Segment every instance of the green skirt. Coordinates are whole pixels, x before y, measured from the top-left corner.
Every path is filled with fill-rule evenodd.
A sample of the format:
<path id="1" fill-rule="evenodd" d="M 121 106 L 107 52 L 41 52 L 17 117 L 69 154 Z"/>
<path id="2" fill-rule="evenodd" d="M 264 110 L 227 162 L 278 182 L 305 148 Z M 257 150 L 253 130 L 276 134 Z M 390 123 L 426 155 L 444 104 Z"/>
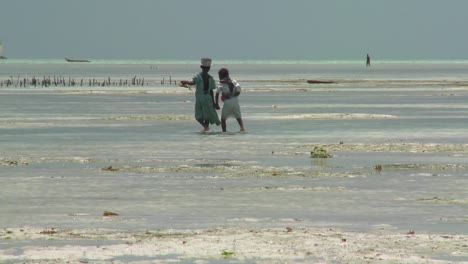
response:
<path id="1" fill-rule="evenodd" d="M 201 120 L 206 121 L 210 124 L 214 124 L 219 125 L 220 121 L 217 113 L 215 108 L 214 107 L 212 98 L 210 94 L 198 93 L 196 93 L 195 112 L 195 117 L 197 120 Z"/>

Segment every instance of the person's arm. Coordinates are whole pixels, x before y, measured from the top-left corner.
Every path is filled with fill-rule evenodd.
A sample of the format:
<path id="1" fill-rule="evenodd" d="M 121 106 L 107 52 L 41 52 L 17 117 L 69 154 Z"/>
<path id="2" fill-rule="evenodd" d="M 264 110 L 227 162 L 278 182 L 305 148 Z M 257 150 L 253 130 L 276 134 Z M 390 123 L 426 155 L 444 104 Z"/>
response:
<path id="1" fill-rule="evenodd" d="M 215 109 L 220 109 L 218 103 L 218 93 L 216 98 L 216 100 L 214 94 L 214 90 L 217 90 L 217 86 L 215 81 L 213 77 L 211 76 L 210 75 L 209 86 L 209 92 L 212 99 L 212 102 Z"/>
<path id="2" fill-rule="evenodd" d="M 219 94 L 217 91 L 215 98 L 215 102 L 214 106 L 216 110 L 219 110 L 220 109 L 219 102 Z"/>
<path id="3" fill-rule="evenodd" d="M 215 97 L 215 104 L 219 106 L 219 93 L 217 90 Z"/>
<path id="4" fill-rule="evenodd" d="M 193 80 L 188 81 L 184 80 L 182 80 L 181 82 L 180 80 L 179 86 L 195 85 L 195 81 Z"/>
<path id="5" fill-rule="evenodd" d="M 196 80 L 197 76 L 196 74 L 191 80 L 184 80 L 180 81 L 179 86 L 187 88 L 190 88 L 188 87 L 196 84 Z"/>
<path id="6" fill-rule="evenodd" d="M 210 90 L 209 92 L 212 99 L 213 104 L 215 104 L 215 101 L 214 94 L 213 90 Z"/>
<path id="7" fill-rule="evenodd" d="M 235 86 L 236 90 L 235 95 L 236 97 L 240 95 L 241 91 L 241 87 L 236 81 Z"/>
<path id="8" fill-rule="evenodd" d="M 209 90 L 211 91 L 209 92 L 212 99 L 212 102 L 215 109 L 219 109 L 219 105 L 218 105 L 216 101 L 215 103 L 215 99 L 213 90 Z"/>

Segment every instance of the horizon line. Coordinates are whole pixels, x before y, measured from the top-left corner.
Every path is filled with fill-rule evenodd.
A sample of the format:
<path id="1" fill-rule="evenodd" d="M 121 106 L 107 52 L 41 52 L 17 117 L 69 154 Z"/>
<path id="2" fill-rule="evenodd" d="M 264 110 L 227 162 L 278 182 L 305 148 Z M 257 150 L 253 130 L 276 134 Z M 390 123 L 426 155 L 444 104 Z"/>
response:
<path id="1" fill-rule="evenodd" d="M 365 59 L 220 59 L 212 58 L 214 61 L 236 63 L 315 63 L 365 63 Z M 198 63 L 200 59 L 134 59 L 122 58 L 118 59 L 114 58 L 112 59 L 84 58 L 90 62 L 82 62 L 82 63 L 127 62 L 137 62 L 141 63 L 146 62 L 187 63 Z M 431 62 L 435 63 L 439 62 L 443 63 L 446 62 L 457 63 L 455 62 L 464 63 L 468 63 L 468 59 L 372 59 L 372 63 L 427 63 Z M 43 61 L 68 63 L 65 58 L 8 58 L 0 61 L 3 62 L 38 62 Z"/>

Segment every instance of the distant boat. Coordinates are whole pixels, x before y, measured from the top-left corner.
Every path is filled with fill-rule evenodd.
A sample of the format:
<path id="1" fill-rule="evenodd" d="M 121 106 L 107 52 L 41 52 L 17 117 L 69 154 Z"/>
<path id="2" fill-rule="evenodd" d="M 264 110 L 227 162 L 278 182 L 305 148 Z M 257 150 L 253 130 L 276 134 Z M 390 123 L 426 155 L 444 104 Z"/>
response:
<path id="1" fill-rule="evenodd" d="M 4 56 L 3 55 L 3 45 L 0 41 L 0 59 L 8 59 Z"/>
<path id="2" fill-rule="evenodd" d="M 68 62 L 90 62 L 89 60 L 81 59 L 72 59 L 66 58 L 64 59 Z"/>

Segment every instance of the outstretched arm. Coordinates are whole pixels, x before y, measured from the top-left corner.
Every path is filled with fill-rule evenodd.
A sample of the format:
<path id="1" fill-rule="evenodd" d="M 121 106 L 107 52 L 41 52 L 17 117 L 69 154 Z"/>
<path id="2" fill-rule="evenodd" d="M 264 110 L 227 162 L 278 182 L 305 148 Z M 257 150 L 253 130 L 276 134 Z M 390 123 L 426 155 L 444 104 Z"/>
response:
<path id="1" fill-rule="evenodd" d="M 191 80 L 190 81 L 182 80 L 181 82 L 180 80 L 179 86 L 195 85 L 195 81 Z"/>

